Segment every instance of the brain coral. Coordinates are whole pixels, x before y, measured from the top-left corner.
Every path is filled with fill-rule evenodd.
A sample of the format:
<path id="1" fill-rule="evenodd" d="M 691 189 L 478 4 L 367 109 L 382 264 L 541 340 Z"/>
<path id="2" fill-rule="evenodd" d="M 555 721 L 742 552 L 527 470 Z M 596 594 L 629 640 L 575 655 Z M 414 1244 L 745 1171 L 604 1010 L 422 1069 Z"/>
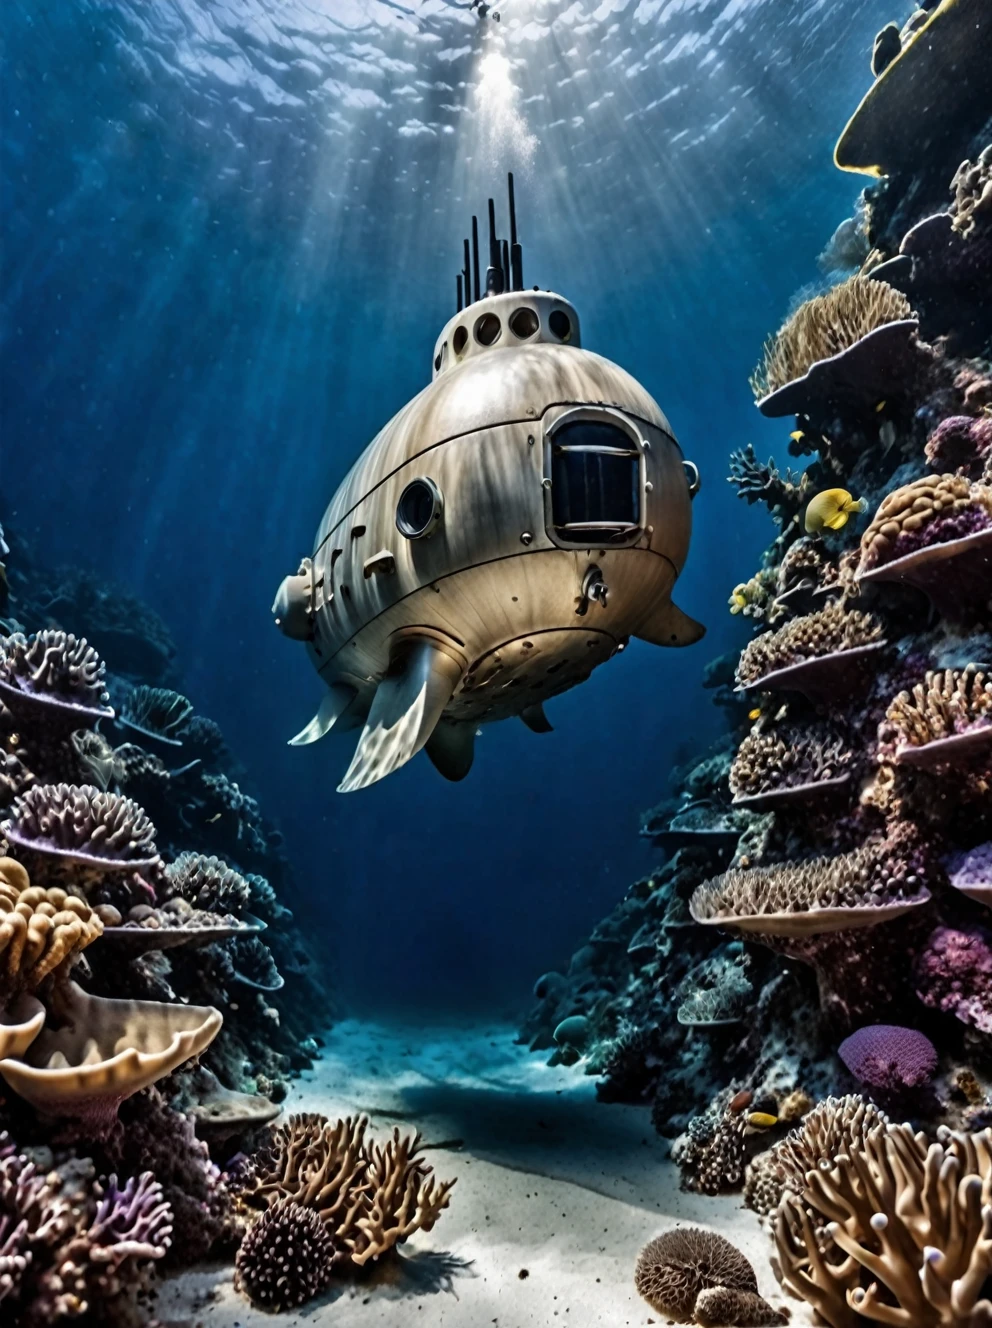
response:
<path id="1" fill-rule="evenodd" d="M 901 1026 L 876 1024 L 862 1027 L 842 1042 L 838 1050 L 841 1059 L 856 1079 L 876 1089 L 891 1092 L 920 1087 L 930 1082 L 937 1067 L 937 1053 L 931 1041 L 919 1031 Z"/>
<path id="2" fill-rule="evenodd" d="M 742 653 L 737 670 L 737 681 L 744 686 L 758 683 L 765 675 L 805 660 L 878 642 L 882 637 L 882 629 L 879 623 L 869 615 L 858 611 L 848 611 L 840 603 L 833 603 L 819 611 L 793 619 L 775 632 L 762 634 L 753 639 Z"/>
<path id="3" fill-rule="evenodd" d="M 698 1228 L 684 1227 L 663 1233 L 648 1243 L 640 1253 L 635 1270 L 635 1285 L 638 1292 L 657 1312 L 670 1315 L 681 1322 L 691 1322 L 698 1294 L 706 1288 L 723 1287 L 756 1293 L 757 1283 L 753 1268 L 742 1253 L 720 1235 Z"/>
<path id="4" fill-rule="evenodd" d="M 86 785 L 33 785 L 15 800 L 8 818 L 0 828 L 13 844 L 41 853 L 50 853 L 105 868 L 130 868 L 156 860 L 155 827 L 141 807 L 127 798 Z"/>
<path id="5" fill-rule="evenodd" d="M 906 297 L 885 282 L 854 276 L 825 293 L 803 303 L 766 344 L 762 361 L 750 378 L 756 401 L 805 374 L 814 363 L 848 349 L 867 334 L 886 323 L 911 317 L 912 310 Z"/>
<path id="6" fill-rule="evenodd" d="M 970 484 L 964 476 L 946 474 L 938 476 L 925 476 L 888 494 L 879 507 L 862 538 L 860 573 L 865 573 L 926 546 L 944 543 L 992 526 L 992 492 L 986 486 Z"/>
<path id="7" fill-rule="evenodd" d="M 330 1231 L 314 1210 L 285 1199 L 266 1211 L 248 1231 L 237 1253 L 236 1266 L 238 1286 L 255 1306 L 269 1311 L 284 1312 L 306 1303 L 322 1290 L 330 1276 L 334 1254 L 334 1242 Z"/>

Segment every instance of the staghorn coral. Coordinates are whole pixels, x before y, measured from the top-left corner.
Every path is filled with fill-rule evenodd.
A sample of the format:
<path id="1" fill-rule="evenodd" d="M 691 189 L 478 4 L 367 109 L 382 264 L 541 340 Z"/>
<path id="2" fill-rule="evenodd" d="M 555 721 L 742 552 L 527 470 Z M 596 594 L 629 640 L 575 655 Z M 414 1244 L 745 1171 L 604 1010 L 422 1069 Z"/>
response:
<path id="1" fill-rule="evenodd" d="M 854 754 L 841 736 L 824 724 L 803 726 L 787 723 L 773 728 L 754 727 L 744 738 L 734 759 L 729 778 L 730 790 L 738 799 L 778 790 L 785 790 L 838 778 L 852 767 Z"/>
<path id="2" fill-rule="evenodd" d="M 239 872 L 217 857 L 183 851 L 176 860 L 168 865 L 165 872 L 170 892 L 188 901 L 194 908 L 213 913 L 228 914 L 239 917 L 246 913 L 252 893 L 249 884 Z"/>
<path id="3" fill-rule="evenodd" d="M 103 933 L 103 924 L 86 902 L 59 888 L 45 889 L 28 885 L 26 872 L 20 869 L 18 884 L 22 886 L 15 894 L 10 887 L 0 884 L 0 1007 L 21 991 L 33 991 L 54 971 L 66 972 L 81 952 Z M 0 883 L 9 879 L 19 865 L 0 857 Z"/>
<path id="4" fill-rule="evenodd" d="M 807 477 L 794 474 L 788 467 L 784 473 L 780 472 L 771 457 L 766 464 L 759 461 L 751 443 L 731 453 L 728 481 L 736 487 L 738 496 L 750 505 L 761 501 L 783 525 L 796 517 L 805 504 L 808 487 Z"/>
<path id="5" fill-rule="evenodd" d="M 129 690 L 120 709 L 120 721 L 146 736 L 175 745 L 180 745 L 182 740 L 179 735 L 184 725 L 192 714 L 193 706 L 187 698 L 169 689 L 140 685 Z"/>
<path id="6" fill-rule="evenodd" d="M 33 785 L 15 800 L 8 819 L 0 827 L 9 840 L 20 848 L 44 855 L 51 854 L 102 868 L 127 870 L 156 863 L 155 828 L 141 807 L 130 799 L 87 785 Z"/>
<path id="7" fill-rule="evenodd" d="M 863 337 L 886 323 L 911 317 L 912 312 L 906 297 L 885 282 L 854 276 L 822 295 L 804 302 L 766 344 L 762 361 L 749 379 L 756 401 L 805 374 L 813 364 L 848 349 Z"/>
<path id="8" fill-rule="evenodd" d="M 832 603 L 825 608 L 792 620 L 776 631 L 759 635 L 743 650 L 737 669 L 737 679 L 741 686 L 755 686 L 767 675 L 800 662 L 878 642 L 882 639 L 882 627 L 871 615 L 855 610 L 848 610 L 838 603 Z"/>
<path id="9" fill-rule="evenodd" d="M 783 1284 L 814 1307 L 832 1328 L 853 1328 L 864 1320 L 916 1328 L 977 1328 L 992 1316 L 992 1303 L 982 1298 L 985 1280 L 992 1270 L 992 1205 L 989 1190 L 992 1173 L 992 1140 L 987 1131 L 973 1135 L 941 1129 L 934 1144 L 909 1126 L 888 1123 L 876 1126 L 854 1147 L 806 1174 L 802 1200 L 786 1193 L 776 1216 L 775 1235 Z M 824 1238 L 818 1238 L 809 1209 L 825 1221 Z"/>
<path id="10" fill-rule="evenodd" d="M 109 697 L 105 687 L 105 666 L 97 652 L 85 640 L 60 630 L 46 629 L 27 637 L 19 632 L 0 640 L 0 681 L 5 687 L 5 695 L 12 705 L 20 700 L 59 704 L 66 708 L 70 717 L 76 714 L 76 722 L 89 717 L 113 714 L 108 705 Z"/>
<path id="11" fill-rule="evenodd" d="M 915 684 L 911 691 L 901 691 L 888 706 L 884 720 L 879 727 L 879 756 L 888 760 L 908 748 L 918 748 L 959 735 L 967 734 L 992 725 L 992 680 L 973 664 L 963 669 L 951 669 L 927 672 L 922 683 Z"/>
<path id="12" fill-rule="evenodd" d="M 669 1315 L 680 1322 L 691 1322 L 698 1295 L 709 1288 L 722 1287 L 757 1294 L 757 1281 L 752 1266 L 740 1251 L 721 1236 L 697 1227 L 677 1227 L 656 1237 L 643 1248 L 637 1260 L 634 1278 L 636 1290 L 658 1313 Z"/>
<path id="13" fill-rule="evenodd" d="M 335 1251 L 332 1235 L 315 1211 L 287 1199 L 267 1210 L 246 1234 L 236 1256 L 236 1284 L 256 1307 L 275 1312 L 284 1312 L 304 1304 L 320 1293 L 330 1278 Z"/>
<path id="14" fill-rule="evenodd" d="M 294 1116 L 271 1131 L 268 1144 L 254 1157 L 251 1173 L 241 1191 L 241 1202 L 251 1208 L 270 1208 L 285 1198 L 314 1211 L 333 1234 L 338 1257 L 359 1266 L 378 1258 L 416 1230 L 430 1230 L 448 1203 L 454 1181 L 437 1183 L 430 1168 L 420 1156 L 420 1135 L 403 1136 L 397 1127 L 384 1146 L 366 1142 L 367 1117 L 347 1118 L 332 1125 L 321 1115 Z"/>
<path id="15" fill-rule="evenodd" d="M 819 929 L 830 929 L 828 918 L 819 919 L 818 912 L 850 912 L 840 929 L 869 924 L 876 909 L 882 916 L 889 907 L 910 906 L 926 898 L 923 881 L 914 864 L 884 844 L 869 844 L 850 853 L 834 857 L 748 869 L 733 868 L 697 887 L 690 904 L 694 920 L 761 932 L 764 925 L 770 935 L 782 928 L 787 933 L 814 933 Z"/>
<path id="16" fill-rule="evenodd" d="M 928 1037 L 916 1030 L 896 1025 L 875 1024 L 862 1027 L 843 1041 L 838 1049 L 838 1056 L 858 1081 L 872 1088 L 891 1094 L 928 1085 L 937 1069 L 937 1051 Z"/>
<path id="17" fill-rule="evenodd" d="M 883 500 L 862 537 L 859 572 L 861 576 L 922 548 L 949 542 L 992 526 L 992 491 L 982 485 L 974 485 L 961 475 L 945 474 L 938 476 L 925 476 L 891 492 Z"/>
<path id="18" fill-rule="evenodd" d="M 941 926 L 932 931 L 925 948 L 917 957 L 915 969 L 916 994 L 925 1005 L 950 1015 L 984 1033 L 992 1033 L 992 934 L 978 927 L 954 928 Z"/>

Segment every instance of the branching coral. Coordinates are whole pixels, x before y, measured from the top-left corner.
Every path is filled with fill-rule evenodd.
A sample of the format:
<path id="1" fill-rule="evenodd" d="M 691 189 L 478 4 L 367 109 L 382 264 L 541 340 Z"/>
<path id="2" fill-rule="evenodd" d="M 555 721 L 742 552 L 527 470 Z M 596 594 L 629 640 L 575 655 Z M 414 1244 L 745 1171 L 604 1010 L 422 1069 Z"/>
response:
<path id="1" fill-rule="evenodd" d="M 917 764 L 921 755 L 913 756 L 912 749 L 926 748 L 931 744 L 966 735 L 975 735 L 969 742 L 957 744 L 967 754 L 973 745 L 981 743 L 984 731 L 992 738 L 992 680 L 973 664 L 962 670 L 954 669 L 927 672 L 923 681 L 898 694 L 890 704 L 879 730 L 879 755 L 885 759 L 910 759 Z M 951 761 L 955 759 L 955 747 L 951 745 L 936 750 L 940 759 Z"/>
<path id="2" fill-rule="evenodd" d="M 776 573 L 770 569 L 762 569 L 747 581 L 734 587 L 728 601 L 730 611 L 732 615 L 742 615 L 759 621 L 769 616 L 776 583 Z"/>
<path id="3" fill-rule="evenodd" d="M 54 712 L 61 711 L 77 724 L 113 714 L 104 682 L 105 666 L 99 655 L 86 641 L 60 630 L 44 630 L 29 637 L 16 633 L 0 640 L 0 682 L 3 686 L 2 693 L 11 704 L 38 702 Z"/>
<path id="4" fill-rule="evenodd" d="M 851 769 L 855 755 L 841 736 L 824 725 L 803 726 L 787 723 L 771 728 L 754 728 L 743 740 L 734 760 L 729 779 L 731 792 L 739 799 L 768 793 L 783 792 L 838 779 Z"/>
<path id="5" fill-rule="evenodd" d="M 982 1298 L 985 1280 L 992 1270 L 992 1142 L 987 1131 L 973 1136 L 941 1129 L 937 1144 L 905 1125 L 883 1124 L 870 1131 L 860 1144 L 806 1174 L 802 1199 L 786 1194 L 776 1217 L 775 1232 L 783 1281 L 787 1288 L 810 1303 L 832 1328 L 852 1328 L 866 1320 L 911 1328 L 976 1328 L 992 1319 L 992 1302 Z M 817 1238 L 809 1209 L 825 1220 L 826 1241 Z"/>
<path id="6" fill-rule="evenodd" d="M 950 542 L 992 527 L 992 491 L 981 485 L 972 485 L 963 475 L 946 474 L 938 476 L 925 476 L 891 492 L 883 500 L 862 537 L 859 575 L 863 575 L 920 549 Z"/>
<path id="7" fill-rule="evenodd" d="M 417 1230 L 430 1230 L 448 1204 L 454 1181 L 438 1183 L 421 1157 L 419 1135 L 403 1136 L 397 1128 L 384 1146 L 366 1142 L 367 1117 L 342 1119 L 332 1126 L 323 1116 L 291 1116 L 285 1125 L 273 1129 L 268 1146 L 256 1156 L 241 1197 L 248 1207 L 271 1207 L 285 1198 L 316 1212 L 333 1235 L 338 1256 L 359 1266 L 378 1258 Z"/>
<path id="8" fill-rule="evenodd" d="M 799 514 L 806 501 L 808 485 L 805 475 L 794 474 L 788 467 L 784 473 L 779 471 L 773 459 L 769 458 L 767 463 L 759 463 L 753 445 L 749 443 L 743 448 L 731 453 L 728 481 L 736 487 L 738 495 L 750 505 L 761 501 L 783 524 Z"/>
<path id="9" fill-rule="evenodd" d="M 51 854 L 105 869 L 130 869 L 156 863 L 155 828 L 141 807 L 130 799 L 87 785 L 34 785 L 15 800 L 8 819 L 0 828 L 13 844 L 36 853 Z"/>
<path id="10" fill-rule="evenodd" d="M 168 689 L 140 685 L 130 689 L 121 707 L 120 720 L 147 737 L 179 746 L 181 742 L 180 732 L 193 711 L 192 703 L 185 697 Z"/>
<path id="11" fill-rule="evenodd" d="M 230 914 L 240 917 L 248 909 L 251 893 L 249 884 L 239 872 L 217 857 L 188 852 L 184 852 L 166 868 L 166 876 L 171 892 L 186 900 L 196 908 L 223 915 Z"/>
<path id="12" fill-rule="evenodd" d="M 763 359 L 750 378 L 756 401 L 805 374 L 813 364 L 848 349 L 869 333 L 886 323 L 911 317 L 911 308 L 905 296 L 884 282 L 854 276 L 823 295 L 804 302 L 787 320 L 765 346 Z"/>
<path id="13" fill-rule="evenodd" d="M 743 686 L 756 686 L 768 675 L 802 662 L 880 642 L 882 638 L 882 627 L 871 615 L 855 610 L 848 610 L 838 603 L 834 603 L 816 612 L 793 619 L 775 632 L 760 635 L 750 642 L 741 655 L 737 670 L 738 682 Z"/>
<path id="14" fill-rule="evenodd" d="M 236 1260 L 237 1284 L 255 1306 L 269 1311 L 284 1312 L 306 1303 L 321 1291 L 330 1277 L 335 1251 L 332 1235 L 315 1211 L 287 1199 L 267 1210 L 247 1233 L 238 1251 Z"/>

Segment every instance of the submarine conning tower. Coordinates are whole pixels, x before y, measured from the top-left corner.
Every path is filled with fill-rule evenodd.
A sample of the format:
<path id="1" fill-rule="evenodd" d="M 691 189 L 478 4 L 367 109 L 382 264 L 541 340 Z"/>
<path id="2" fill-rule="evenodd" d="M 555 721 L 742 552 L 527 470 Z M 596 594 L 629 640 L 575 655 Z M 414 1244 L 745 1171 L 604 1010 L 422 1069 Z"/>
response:
<path id="1" fill-rule="evenodd" d="M 671 591 L 687 556 L 698 470 L 685 459 L 663 412 L 648 391 L 622 367 L 583 347 L 576 307 L 554 292 L 524 287 L 511 175 L 509 179 L 509 239 L 497 238 L 494 201 L 489 201 L 488 261 L 483 274 L 476 217 L 456 280 L 456 311 L 434 344 L 431 382 L 390 420 L 359 457 L 334 496 L 318 529 L 312 557 L 282 584 L 273 609 L 282 632 L 306 643 L 312 662 L 330 691 L 317 714 L 292 743 L 314 742 L 330 729 L 365 726 L 340 791 L 353 791 L 382 779 L 423 748 L 447 779 L 463 778 L 470 766 L 477 726 L 515 716 L 536 732 L 549 731 L 542 702 L 579 684 L 635 637 L 665 647 L 691 645 L 705 630 L 671 602 Z"/>

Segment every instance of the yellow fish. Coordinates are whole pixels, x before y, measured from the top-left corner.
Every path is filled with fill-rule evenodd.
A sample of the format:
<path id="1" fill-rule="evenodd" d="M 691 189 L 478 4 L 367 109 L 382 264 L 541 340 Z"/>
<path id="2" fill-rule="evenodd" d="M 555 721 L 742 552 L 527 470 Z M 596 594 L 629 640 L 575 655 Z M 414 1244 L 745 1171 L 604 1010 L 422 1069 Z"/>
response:
<path id="1" fill-rule="evenodd" d="M 760 717 L 762 712 L 760 708 L 755 708 L 748 712 L 748 720 L 755 721 Z"/>
<path id="2" fill-rule="evenodd" d="M 821 491 L 810 501 L 806 509 L 805 520 L 805 528 L 808 534 L 818 534 L 825 529 L 838 530 L 845 526 L 851 513 L 861 513 L 867 510 L 867 502 L 863 499 L 856 499 L 846 490 L 838 488 Z"/>
<path id="3" fill-rule="evenodd" d="M 747 1118 L 750 1125 L 760 1129 L 770 1128 L 778 1123 L 778 1117 L 769 1113 L 759 1112 L 750 1112 Z"/>
<path id="4" fill-rule="evenodd" d="M 798 429 L 789 433 L 789 438 L 793 441 L 800 441 L 805 435 L 803 430 Z"/>

